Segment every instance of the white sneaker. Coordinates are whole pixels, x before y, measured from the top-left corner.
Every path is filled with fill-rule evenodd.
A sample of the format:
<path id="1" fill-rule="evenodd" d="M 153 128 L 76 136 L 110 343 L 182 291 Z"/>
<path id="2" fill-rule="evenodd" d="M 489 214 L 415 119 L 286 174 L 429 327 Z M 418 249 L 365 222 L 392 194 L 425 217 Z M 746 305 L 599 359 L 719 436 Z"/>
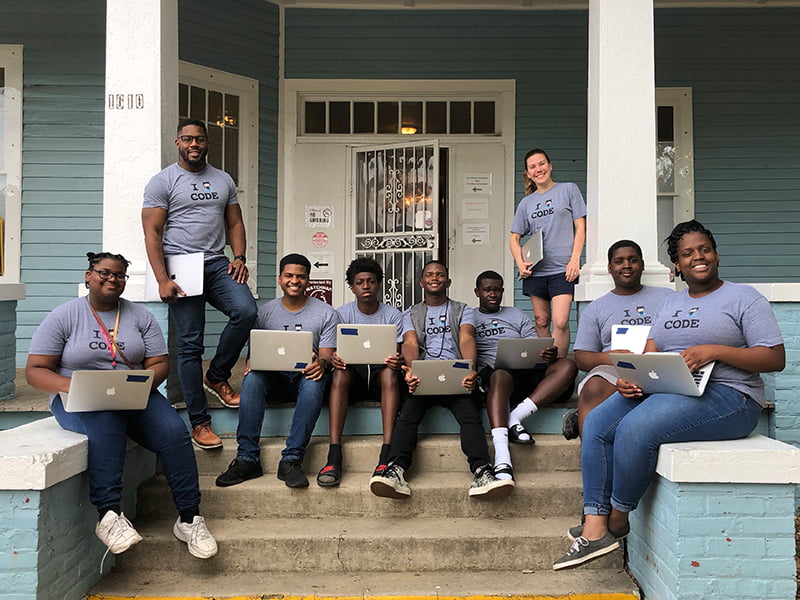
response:
<path id="1" fill-rule="evenodd" d="M 113 511 L 108 511 L 96 525 L 96 535 L 105 546 L 114 554 L 119 554 L 125 551 L 142 540 L 141 536 L 135 529 L 127 518 L 122 513 L 118 515 Z"/>
<path id="2" fill-rule="evenodd" d="M 195 516 L 191 524 L 182 522 L 179 516 L 173 528 L 173 532 L 176 538 L 183 542 L 187 543 L 189 552 L 194 556 L 198 558 L 205 559 L 212 557 L 217 554 L 218 550 L 217 543 L 209 531 L 204 518 L 200 516 Z"/>

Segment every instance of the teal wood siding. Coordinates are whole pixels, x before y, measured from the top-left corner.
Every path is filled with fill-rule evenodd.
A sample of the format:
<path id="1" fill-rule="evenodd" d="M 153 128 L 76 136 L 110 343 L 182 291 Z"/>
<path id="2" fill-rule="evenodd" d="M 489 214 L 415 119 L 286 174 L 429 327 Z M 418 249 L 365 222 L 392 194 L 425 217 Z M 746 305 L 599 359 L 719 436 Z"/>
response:
<path id="1" fill-rule="evenodd" d="M 800 197 L 800 120 L 797 107 L 800 88 L 800 45 L 797 34 L 800 27 L 800 10 L 791 8 L 761 9 L 663 9 L 655 12 L 657 86 L 692 86 L 694 98 L 695 183 L 696 216 L 715 232 L 723 259 L 723 277 L 738 281 L 800 281 Z M 517 81 L 516 166 L 519 171 L 523 154 L 532 147 L 545 148 L 553 159 L 555 179 L 576 182 L 585 194 L 586 168 L 587 11 L 542 12 L 426 11 L 341 11 L 286 8 L 286 78 L 490 79 L 511 77 Z M 522 196 L 521 179 L 516 178 L 516 203 Z M 521 306 L 527 306 L 527 300 L 516 295 Z"/>
<path id="2" fill-rule="evenodd" d="M 742 10 L 718 10 L 656 10 L 656 53 L 659 86 L 689 86 L 693 87 L 696 217 L 714 232 L 722 258 L 722 275 L 733 280 L 753 282 L 800 281 L 800 113 L 797 108 L 800 102 L 800 9 Z"/>
<path id="3" fill-rule="evenodd" d="M 101 249 L 102 237 L 103 137 L 104 119 L 105 3 L 101 0 L 3 0 L 0 21 L 0 43 L 23 44 L 23 136 L 21 281 L 26 283 L 27 297 L 17 303 L 17 366 L 24 365 L 30 337 L 43 318 L 54 306 L 75 297 L 86 266 L 85 252 Z"/>
<path id="4" fill-rule="evenodd" d="M 259 150 L 258 231 L 247 231 L 248 238 L 258 236 L 258 256 L 259 278 L 257 284 L 260 302 L 274 297 L 276 264 L 276 235 L 278 143 L 279 11 L 275 5 L 259 0 L 241 0 L 234 2 L 223 0 L 180 0 L 179 5 L 180 59 L 190 62 L 259 80 Z M 206 338 L 206 355 L 213 355 L 219 334 L 228 320 L 219 312 L 210 309 L 207 313 Z"/>

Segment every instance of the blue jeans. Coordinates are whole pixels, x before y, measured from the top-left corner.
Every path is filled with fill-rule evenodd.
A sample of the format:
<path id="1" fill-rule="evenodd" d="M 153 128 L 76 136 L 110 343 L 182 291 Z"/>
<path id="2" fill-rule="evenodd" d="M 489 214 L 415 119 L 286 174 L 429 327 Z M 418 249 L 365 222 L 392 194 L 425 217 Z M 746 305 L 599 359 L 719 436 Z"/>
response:
<path id="1" fill-rule="evenodd" d="M 273 401 L 284 402 L 289 398 L 296 397 L 296 403 L 285 448 L 282 452 L 282 460 L 296 459 L 303 460 L 313 430 L 320 414 L 324 395 L 329 376 L 327 372 L 319 381 L 312 381 L 299 372 L 280 372 L 252 371 L 244 377 L 241 391 L 237 432 L 238 451 L 237 458 L 242 460 L 259 461 L 260 457 L 259 443 L 264 416 L 266 403 Z M 287 386 L 291 392 L 285 394 Z"/>
<path id="2" fill-rule="evenodd" d="M 134 411 L 65 412 L 59 395 L 52 401 L 51 410 L 56 420 L 63 429 L 87 435 L 88 439 L 88 470 L 90 494 L 90 501 L 99 509 L 120 505 L 122 492 L 122 478 L 128 437 L 138 444 L 156 454 L 161 465 L 172 494 L 175 505 L 180 512 L 197 508 L 200 503 L 198 471 L 189 433 L 184 422 L 163 395 L 157 391 L 152 391 L 145 410 Z"/>
<path id="3" fill-rule="evenodd" d="M 753 400 L 730 387 L 717 383 L 709 383 L 702 397 L 691 397 L 673 394 L 653 394 L 643 400 L 630 400 L 616 392 L 588 414 L 582 432 L 582 467 L 584 502 L 584 513 L 590 515 L 608 515 L 612 507 L 626 513 L 636 508 L 654 474 L 660 445 L 665 443 L 738 439 L 749 435 L 757 425 L 761 407 Z"/>
<path id="4" fill-rule="evenodd" d="M 204 295 L 182 298 L 169 305 L 169 314 L 173 323 L 178 343 L 177 370 L 192 427 L 210 421 L 206 397 L 203 387 L 202 361 L 204 349 L 205 307 L 206 302 L 226 315 L 229 320 L 220 336 L 216 352 L 211 361 L 207 374 L 209 381 L 216 383 L 230 378 L 232 368 L 238 359 L 256 319 L 257 311 L 256 303 L 247 285 L 235 282 L 227 271 L 230 262 L 224 256 L 204 263 Z"/>

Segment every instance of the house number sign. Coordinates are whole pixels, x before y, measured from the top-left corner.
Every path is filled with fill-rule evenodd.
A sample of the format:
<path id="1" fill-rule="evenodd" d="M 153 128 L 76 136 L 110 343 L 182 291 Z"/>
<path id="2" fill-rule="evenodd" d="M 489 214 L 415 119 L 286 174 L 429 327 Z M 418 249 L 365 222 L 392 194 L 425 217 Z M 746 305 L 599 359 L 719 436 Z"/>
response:
<path id="1" fill-rule="evenodd" d="M 107 108 L 110 110 L 119 110 L 144 109 L 144 93 L 117 94 L 111 93 L 108 96 L 108 104 Z"/>

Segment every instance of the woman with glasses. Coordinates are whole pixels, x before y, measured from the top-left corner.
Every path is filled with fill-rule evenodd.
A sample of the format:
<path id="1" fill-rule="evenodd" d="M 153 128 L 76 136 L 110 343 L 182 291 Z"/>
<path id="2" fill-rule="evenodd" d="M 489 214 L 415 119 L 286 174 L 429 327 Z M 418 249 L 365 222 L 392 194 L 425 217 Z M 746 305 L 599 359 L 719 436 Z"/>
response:
<path id="1" fill-rule="evenodd" d="M 128 278 L 126 271 L 129 263 L 122 255 L 90 252 L 84 278 L 88 294 L 58 306 L 46 316 L 32 338 L 25 372 L 27 381 L 36 389 L 50 394 L 50 409 L 60 427 L 88 436 L 88 467 L 90 499 L 100 513 L 95 533 L 113 554 L 119 554 L 143 539 L 121 511 L 122 477 L 128 437 L 157 455 L 169 485 L 179 516 L 173 527 L 174 536 L 187 544 L 190 553 L 199 558 L 209 558 L 217 553 L 217 545 L 199 512 L 200 497 L 197 466 L 187 427 L 157 387 L 166 379 L 169 368 L 166 345 L 160 328 L 154 316 L 143 307 L 121 298 Z M 154 371 L 152 388 L 146 408 L 142 410 L 112 410 L 85 412 L 65 412 L 61 394 L 69 391 L 72 373 L 76 370 L 106 370 L 146 369 Z"/>

